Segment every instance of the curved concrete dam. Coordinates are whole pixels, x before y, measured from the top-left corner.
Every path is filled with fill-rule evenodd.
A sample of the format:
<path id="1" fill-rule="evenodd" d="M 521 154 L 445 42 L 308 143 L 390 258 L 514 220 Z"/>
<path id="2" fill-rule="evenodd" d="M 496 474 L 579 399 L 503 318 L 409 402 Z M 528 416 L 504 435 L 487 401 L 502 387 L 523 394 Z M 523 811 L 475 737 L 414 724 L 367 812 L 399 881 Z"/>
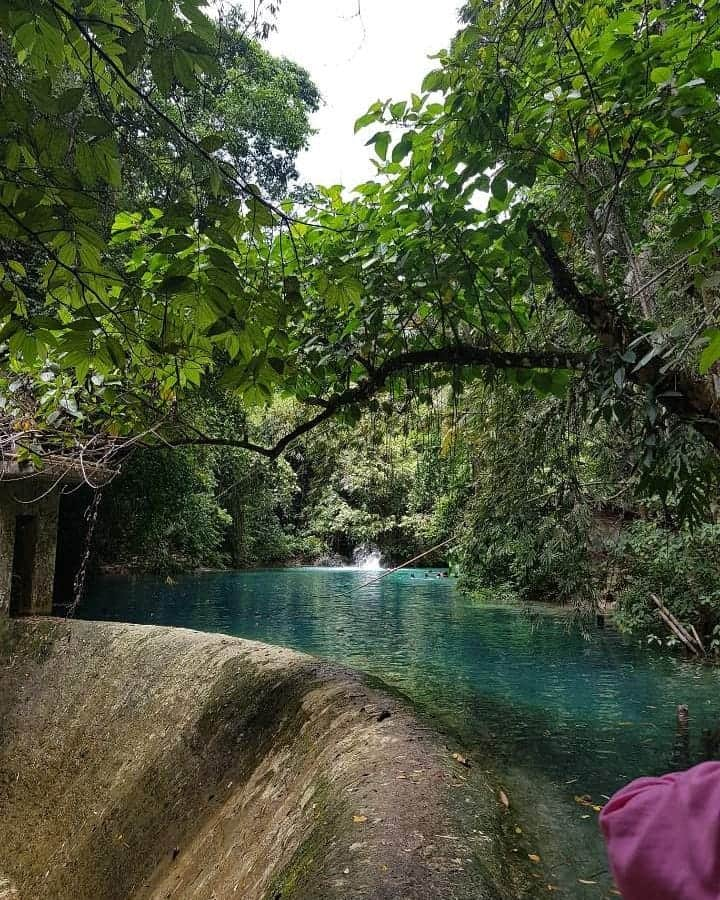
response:
<path id="1" fill-rule="evenodd" d="M 178 900 L 348 900 L 498 900 L 526 896 L 527 884 L 500 840 L 502 806 L 477 765 L 467 770 L 438 739 L 414 720 L 404 704 L 367 685 L 360 676 L 294 652 L 227 637 L 166 628 L 43 620 L 0 622 L 0 898 L 11 900 Z"/>

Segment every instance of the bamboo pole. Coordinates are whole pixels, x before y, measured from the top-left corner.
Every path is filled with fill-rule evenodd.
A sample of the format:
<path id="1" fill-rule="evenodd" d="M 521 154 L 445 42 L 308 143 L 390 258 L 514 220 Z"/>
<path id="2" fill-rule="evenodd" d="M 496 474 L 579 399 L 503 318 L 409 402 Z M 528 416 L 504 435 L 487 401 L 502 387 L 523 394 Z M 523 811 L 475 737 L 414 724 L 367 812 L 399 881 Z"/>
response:
<path id="1" fill-rule="evenodd" d="M 650 595 L 658 608 L 661 617 L 674 633 L 688 649 L 696 655 L 698 655 L 700 651 L 698 647 L 688 633 L 681 624 L 664 605 L 660 599 L 654 594 Z"/>
<path id="2" fill-rule="evenodd" d="M 366 587 L 377 583 L 383 579 L 396 572 L 409 566 L 436 551 L 446 546 L 452 542 L 455 538 L 451 538 L 443 542 L 416 556 L 402 564 L 389 570 L 378 577 L 359 585 L 347 592 L 349 594 Z"/>
<path id="3" fill-rule="evenodd" d="M 691 625 L 690 627 L 695 638 L 704 655 L 706 655 L 706 650 L 704 645 L 694 625 Z"/>
<path id="4" fill-rule="evenodd" d="M 664 612 L 675 624 L 689 642 L 694 645 L 695 642 L 693 638 L 685 627 L 675 615 L 656 597 L 656 602 L 660 605 Z"/>
<path id="5" fill-rule="evenodd" d="M 659 612 L 662 619 L 676 636 L 693 654 L 697 655 L 699 652 L 695 644 L 688 640 L 685 635 L 681 632 L 670 618 L 666 614 L 661 608 Z"/>

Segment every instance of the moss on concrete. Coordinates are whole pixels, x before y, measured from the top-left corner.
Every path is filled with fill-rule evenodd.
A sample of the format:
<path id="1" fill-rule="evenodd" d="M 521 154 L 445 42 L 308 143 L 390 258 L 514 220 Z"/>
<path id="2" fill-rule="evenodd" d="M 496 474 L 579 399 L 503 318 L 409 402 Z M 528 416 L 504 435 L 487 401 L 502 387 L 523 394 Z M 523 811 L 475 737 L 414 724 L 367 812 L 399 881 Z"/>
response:
<path id="1" fill-rule="evenodd" d="M 0 872 L 32 900 L 202 900 L 236 896 L 248 900 L 428 900 L 503 900 L 520 896 L 514 879 L 496 872 L 504 850 L 497 840 L 497 802 L 481 773 L 467 773 L 460 782 L 449 766 L 449 752 L 414 721 L 403 704 L 366 686 L 357 676 L 292 652 L 220 636 L 149 627 L 26 621 L 0 629 L 0 715 Z M 477 815 L 467 816 L 467 792 L 471 792 Z M 480 812 L 485 832 L 480 842 L 476 835 Z"/>
<path id="2" fill-rule="evenodd" d="M 30 623 L 18 620 L 0 616 L 0 659 L 9 659 L 17 655 L 27 656 L 37 662 L 42 662 L 49 657 L 54 641 L 63 634 L 63 627 L 57 623 L 46 620 L 34 620 Z"/>

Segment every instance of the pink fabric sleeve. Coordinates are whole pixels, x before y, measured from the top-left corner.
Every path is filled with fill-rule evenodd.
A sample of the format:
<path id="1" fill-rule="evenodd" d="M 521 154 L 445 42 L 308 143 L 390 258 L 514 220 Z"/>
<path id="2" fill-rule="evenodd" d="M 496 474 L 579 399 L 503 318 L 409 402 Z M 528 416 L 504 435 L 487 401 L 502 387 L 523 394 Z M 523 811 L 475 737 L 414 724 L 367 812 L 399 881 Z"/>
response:
<path id="1" fill-rule="evenodd" d="M 617 792 L 601 812 L 600 821 L 607 847 L 611 868 L 624 900 L 720 900 L 720 762 L 709 762 L 680 773 L 673 773 L 657 778 L 640 778 Z"/>

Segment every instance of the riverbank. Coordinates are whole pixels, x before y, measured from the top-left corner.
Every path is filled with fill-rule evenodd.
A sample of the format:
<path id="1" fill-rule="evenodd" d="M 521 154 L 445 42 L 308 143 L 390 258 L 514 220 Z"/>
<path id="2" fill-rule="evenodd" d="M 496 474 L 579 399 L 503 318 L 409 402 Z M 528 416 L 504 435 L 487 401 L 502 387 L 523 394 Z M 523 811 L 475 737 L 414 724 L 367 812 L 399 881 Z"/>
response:
<path id="1" fill-rule="evenodd" d="M 328 900 L 332 898 L 502 900 L 532 895 L 533 881 L 521 860 L 514 859 L 500 836 L 505 809 L 492 785 L 477 767 L 469 769 L 427 729 L 417 723 L 403 703 L 367 686 L 355 673 L 288 650 L 222 636 L 168 628 L 29 619 L 5 627 L 0 646 L 3 683 L 0 695 L 0 875 L 27 897 L 63 900 L 241 897 L 248 900 Z"/>

